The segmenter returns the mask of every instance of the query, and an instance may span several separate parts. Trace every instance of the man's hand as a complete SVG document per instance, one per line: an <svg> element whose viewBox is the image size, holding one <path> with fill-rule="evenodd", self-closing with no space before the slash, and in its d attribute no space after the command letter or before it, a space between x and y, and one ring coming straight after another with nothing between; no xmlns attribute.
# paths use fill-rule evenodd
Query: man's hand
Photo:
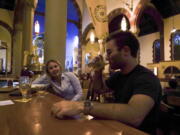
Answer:
<svg viewBox="0 0 180 135"><path fill-rule="evenodd" d="M94 71L102 71L104 69L105 63L103 58L102 55L99 55L95 57L88 65L90 67L92 67Z"/></svg>
<svg viewBox="0 0 180 135"><path fill-rule="evenodd" d="M82 111L83 113L84 108L84 104L83 102L67 101L62 101L55 103L52 108L51 111L52 109L52 114L57 117L59 118L63 118L63 116L72 116L80 114Z"/></svg>

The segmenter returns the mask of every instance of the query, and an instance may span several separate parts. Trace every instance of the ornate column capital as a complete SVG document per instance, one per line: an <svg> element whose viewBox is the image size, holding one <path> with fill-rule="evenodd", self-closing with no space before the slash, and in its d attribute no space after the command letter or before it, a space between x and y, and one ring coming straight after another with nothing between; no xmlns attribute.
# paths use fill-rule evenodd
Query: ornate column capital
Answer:
<svg viewBox="0 0 180 135"><path fill-rule="evenodd" d="M38 1L39 0L24 0L24 4L29 7L35 9L37 5Z"/></svg>

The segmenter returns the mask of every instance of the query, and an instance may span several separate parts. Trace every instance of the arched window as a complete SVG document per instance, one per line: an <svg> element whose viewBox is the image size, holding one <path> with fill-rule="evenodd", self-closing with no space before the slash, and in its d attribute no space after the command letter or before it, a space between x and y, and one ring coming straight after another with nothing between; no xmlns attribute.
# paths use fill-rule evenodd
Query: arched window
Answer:
<svg viewBox="0 0 180 135"><path fill-rule="evenodd" d="M121 30L125 31L130 29L130 24L128 19L125 15L121 14L119 15L112 19L112 20L109 24L109 33L115 32L116 31Z"/></svg>
<svg viewBox="0 0 180 135"><path fill-rule="evenodd" d="M65 65L66 63L65 67L67 71L73 71L73 68L76 67L77 67L77 61L78 51L77 53L78 49L79 39L78 34L79 36L79 31L76 25L73 23L68 22L67 25L67 30L66 45L66 61Z"/></svg>
<svg viewBox="0 0 180 135"><path fill-rule="evenodd" d="M77 69L78 67L78 51L79 45L80 21L80 12L78 8L77 4L75 0L68 0L67 19L67 28L66 45L66 56L65 69L68 71L73 71Z"/></svg>
<svg viewBox="0 0 180 135"><path fill-rule="evenodd" d="M39 59L40 64L41 63L44 63L44 39L45 23L45 0L38 0L37 6L35 12L34 18L33 33L33 47L34 45L36 55L38 55ZM37 28L38 25L39 28ZM36 31L34 30L36 29ZM35 27L36 25L36 28ZM40 30L37 30L38 29Z"/></svg>
<svg viewBox="0 0 180 135"><path fill-rule="evenodd" d="M153 63L158 63L160 60L160 39L158 39L154 41L153 44Z"/></svg>
<svg viewBox="0 0 180 135"><path fill-rule="evenodd" d="M177 31L171 34L171 59L174 60L180 60L180 30L177 30Z"/></svg>
<svg viewBox="0 0 180 135"><path fill-rule="evenodd" d="M164 70L164 74L166 78L171 78L173 76L178 76L180 73L180 69L177 68L179 67L173 66L169 66Z"/></svg>

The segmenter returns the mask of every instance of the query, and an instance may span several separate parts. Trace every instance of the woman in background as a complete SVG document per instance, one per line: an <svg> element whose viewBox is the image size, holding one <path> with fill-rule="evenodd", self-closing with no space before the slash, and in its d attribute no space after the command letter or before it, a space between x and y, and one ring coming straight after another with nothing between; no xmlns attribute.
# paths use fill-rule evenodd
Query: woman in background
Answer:
<svg viewBox="0 0 180 135"><path fill-rule="evenodd" d="M81 99L82 95L82 90L79 79L73 74L74 73L68 72L62 73L62 67L60 63L58 61L54 60L49 60L46 64L45 68L46 70L46 74L37 79L33 81L33 84L41 84L50 85L54 92L61 97L67 100L69 100L76 101Z"/></svg>

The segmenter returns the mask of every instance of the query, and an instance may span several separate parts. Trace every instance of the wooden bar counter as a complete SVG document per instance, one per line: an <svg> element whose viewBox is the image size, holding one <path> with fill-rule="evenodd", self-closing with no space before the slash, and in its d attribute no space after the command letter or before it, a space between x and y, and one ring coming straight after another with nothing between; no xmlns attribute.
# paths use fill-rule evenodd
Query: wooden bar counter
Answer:
<svg viewBox="0 0 180 135"><path fill-rule="evenodd" d="M61 100L60 98L54 95L48 93L44 97L40 97L33 95L32 100L26 103L16 102L14 101L15 104L12 105L0 106L0 135L147 135L147 134L143 132L131 127L116 121L110 120L89 120L84 118L86 117L83 117L79 119L71 119L61 120L56 118L51 115L51 110L52 104L56 102ZM7 93L0 93L0 101L9 99L14 100L14 98L13 97L9 97Z"/></svg>

